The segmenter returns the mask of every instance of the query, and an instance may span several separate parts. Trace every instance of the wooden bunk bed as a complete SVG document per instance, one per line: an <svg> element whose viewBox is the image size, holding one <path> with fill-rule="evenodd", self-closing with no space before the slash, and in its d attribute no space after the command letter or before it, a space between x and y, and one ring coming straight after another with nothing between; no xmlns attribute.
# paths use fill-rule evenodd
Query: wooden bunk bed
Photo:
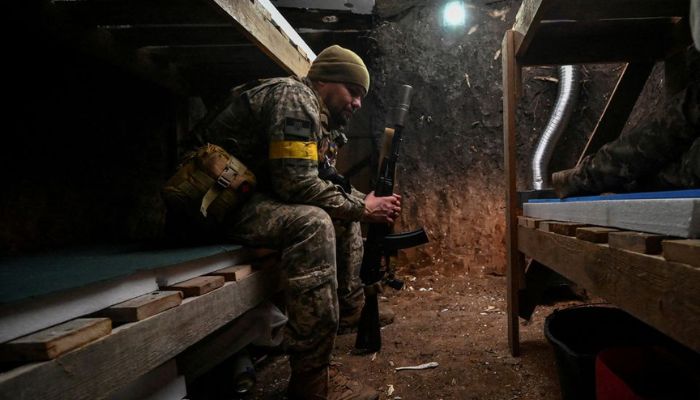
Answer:
<svg viewBox="0 0 700 400"><path fill-rule="evenodd" d="M261 321L259 314L246 318L281 289L281 276L274 251L230 245L161 249L125 245L37 256L0 257L0 399L54 399L149 398L160 389L152 385L171 385L175 392L161 392L161 398L181 398L185 380L189 382L257 338L250 335ZM74 2L57 0L43 3L36 15L67 43L170 90L178 99L192 93L193 65L183 61L182 53L209 47L215 56L208 66L228 74L242 65L239 80L251 79L253 73L275 73L279 70L305 76L313 55L298 34L288 35L288 24L267 0L185 0L138 3L122 0L107 3L94 1ZM238 56L218 59L222 45ZM264 63L253 62L264 53Z"/></svg>
<svg viewBox="0 0 700 400"><path fill-rule="evenodd" d="M656 61L666 62L667 84L676 84L672 71L679 66L678 57L691 42L688 24L689 0L590 0L582 1L524 0L511 30L507 31L502 42L504 142L508 265L507 270L508 340L511 354L519 355L518 292L523 282L526 256L537 261L626 311L691 349L700 353L700 277L698 240L681 240L683 258L669 256L675 243L664 243L666 257L622 248L601 239L594 242L577 237L577 224L543 223L538 219L520 217L522 207L516 187L516 111L521 82L521 69L526 66L595 63L627 63L582 156L591 153L619 135Z"/></svg>

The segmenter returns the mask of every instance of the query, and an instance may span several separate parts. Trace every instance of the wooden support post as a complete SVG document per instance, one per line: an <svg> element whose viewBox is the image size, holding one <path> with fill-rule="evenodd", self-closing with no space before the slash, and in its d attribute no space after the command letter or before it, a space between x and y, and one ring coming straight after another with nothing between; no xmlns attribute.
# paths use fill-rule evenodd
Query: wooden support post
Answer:
<svg viewBox="0 0 700 400"><path fill-rule="evenodd" d="M654 65L654 62L639 62L627 64L620 77L603 113L600 118L583 151L577 163L579 165L585 156L594 153L606 143L618 137L627 120L627 119L635 104Z"/></svg>
<svg viewBox="0 0 700 400"><path fill-rule="evenodd" d="M522 38L521 34L510 29L505 35L502 44L503 104L504 138L504 168L506 179L506 220L507 232L506 236L508 256L507 275L507 295L508 339L510 351L513 356L519 355L518 292L523 279L524 267L524 256L518 251L517 238L517 217L519 208L516 184L517 173L516 140L516 128L515 121L520 71L515 55Z"/></svg>
<svg viewBox="0 0 700 400"><path fill-rule="evenodd" d="M540 22L551 6L551 2L540 0L530 0L532 1L523 2L516 15L515 21L512 30L518 32L518 44L515 49L514 55L521 55L526 53L539 27Z"/></svg>

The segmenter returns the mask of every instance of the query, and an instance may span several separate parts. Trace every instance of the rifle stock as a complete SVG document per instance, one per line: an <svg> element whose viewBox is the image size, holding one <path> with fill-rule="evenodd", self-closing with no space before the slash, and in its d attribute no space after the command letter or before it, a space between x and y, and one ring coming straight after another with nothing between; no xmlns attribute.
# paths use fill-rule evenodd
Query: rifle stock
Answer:
<svg viewBox="0 0 700 400"><path fill-rule="evenodd" d="M390 257L396 250L415 246L429 242L427 236L422 228L413 232L397 234L391 234L391 227L383 222L369 225L360 274L365 290L365 303L361 313L355 347L359 350L366 352L375 352L381 350L381 337L378 302L378 294L381 290L381 282L386 281L389 286L399 289L403 286L402 282L394 279L390 266ZM391 145L389 150L384 146L377 183L375 190L375 196L382 197L393 195L395 178L395 169L398 158L404 123L409 107L412 88L407 85L402 85L400 93L400 102L396 110L394 128L387 128L386 134L391 136Z"/></svg>

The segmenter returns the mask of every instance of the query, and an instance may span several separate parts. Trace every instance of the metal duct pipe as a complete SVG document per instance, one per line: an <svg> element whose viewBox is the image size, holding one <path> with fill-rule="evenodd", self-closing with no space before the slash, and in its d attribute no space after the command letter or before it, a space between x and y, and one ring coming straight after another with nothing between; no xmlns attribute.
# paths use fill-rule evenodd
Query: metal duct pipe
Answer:
<svg viewBox="0 0 700 400"><path fill-rule="evenodd" d="M551 159L556 144L567 125L570 118L574 110L579 91L579 67L571 65L559 66L559 85L558 98L532 158L533 188L536 190L542 190L551 187L548 165Z"/></svg>

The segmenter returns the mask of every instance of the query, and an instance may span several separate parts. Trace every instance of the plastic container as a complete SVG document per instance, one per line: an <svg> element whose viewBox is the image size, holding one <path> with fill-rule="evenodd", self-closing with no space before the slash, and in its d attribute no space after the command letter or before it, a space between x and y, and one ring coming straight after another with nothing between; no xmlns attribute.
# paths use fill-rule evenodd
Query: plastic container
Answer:
<svg viewBox="0 0 700 400"><path fill-rule="evenodd" d="M595 400L595 362L597 354L602 350L612 347L643 345L650 345L664 341L664 336L620 309L604 306L577 306L555 312L546 318L544 328L545 336L552 345L554 349L563 400Z"/></svg>
<svg viewBox="0 0 700 400"><path fill-rule="evenodd" d="M697 367L664 348L656 347L632 347L612 348L601 351L596 358L595 370L596 382L596 400L643 400L662 399L669 400L700 399L700 383L698 379L699 374Z"/></svg>

